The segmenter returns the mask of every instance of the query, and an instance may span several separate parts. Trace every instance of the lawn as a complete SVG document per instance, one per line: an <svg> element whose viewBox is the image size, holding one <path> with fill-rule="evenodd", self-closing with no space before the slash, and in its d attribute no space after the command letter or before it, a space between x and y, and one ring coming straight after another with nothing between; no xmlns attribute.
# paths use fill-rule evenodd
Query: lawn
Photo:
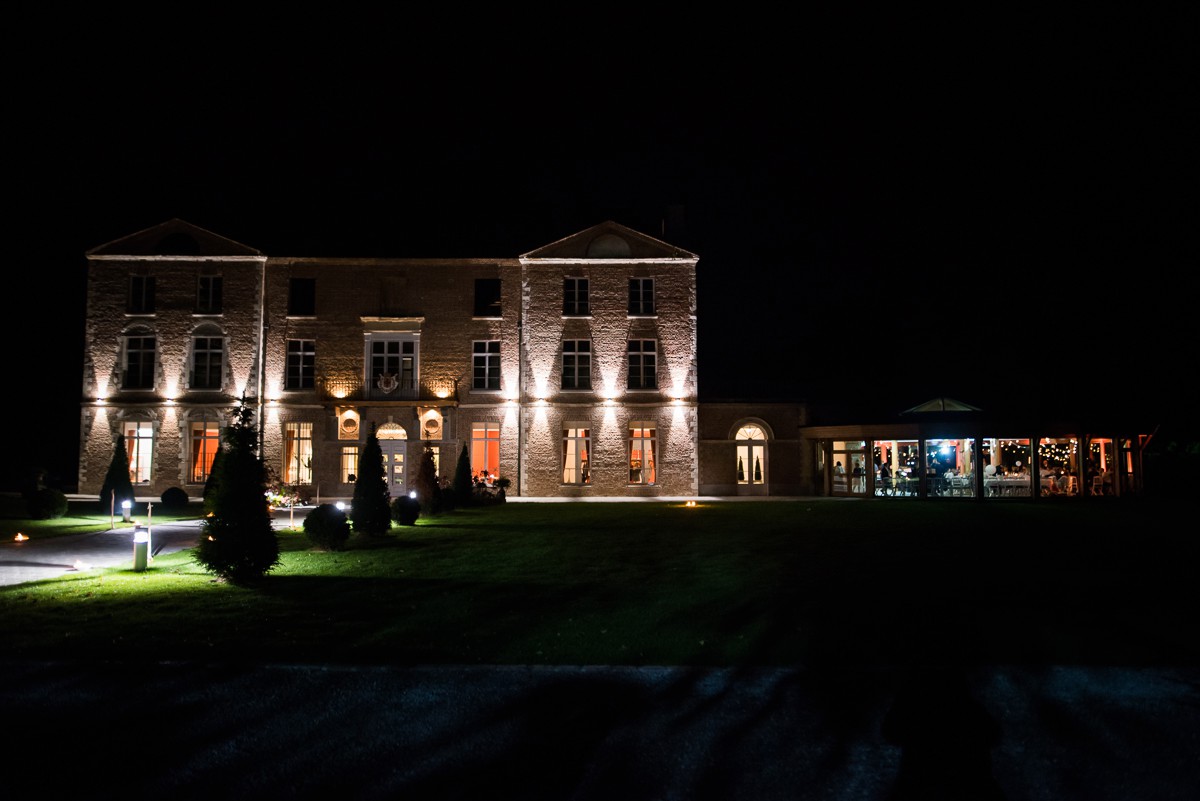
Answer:
<svg viewBox="0 0 1200 801"><path fill-rule="evenodd" d="M27 536L42 538L97 532L130 525L123 522L122 510L105 509L99 501L87 501L73 500L69 502L67 516L62 518L43 520L28 519L25 502L17 493L0 494L0 540L11 541L17 533L23 533ZM171 509L160 503L155 503L151 509L144 501L131 506L131 519L143 522L150 520L158 523L182 519L195 519L203 513L199 503L191 504L184 510Z"/></svg>
<svg viewBox="0 0 1200 801"><path fill-rule="evenodd" d="M5 656L58 659L266 661L290 663L420 664L810 665L895 665L919 661L1055 664L1196 664L1198 540L1174 521L1180 507L1134 499L1071 503L869 502L824 500L720 503L688 508L676 503L519 503L447 513L335 553L314 549L299 530L281 532L282 562L258 587L240 587L213 580L185 553L159 557L145 574L115 569L0 589L0 640Z"/></svg>

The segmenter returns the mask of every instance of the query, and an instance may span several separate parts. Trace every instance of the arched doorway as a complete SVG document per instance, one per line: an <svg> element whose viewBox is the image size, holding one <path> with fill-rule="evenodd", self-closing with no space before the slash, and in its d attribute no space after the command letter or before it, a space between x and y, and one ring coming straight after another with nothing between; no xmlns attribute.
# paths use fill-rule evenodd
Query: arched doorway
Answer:
<svg viewBox="0 0 1200 801"><path fill-rule="evenodd" d="M385 475L388 485L389 494L394 498L399 497L407 492L407 481L405 468L407 431L398 424L389 422L379 427L376 432L383 456Z"/></svg>
<svg viewBox="0 0 1200 801"><path fill-rule="evenodd" d="M768 486L767 475L767 445L768 435L765 425L757 422L747 422L740 425L734 434L735 446L735 477L738 495L766 495Z"/></svg>

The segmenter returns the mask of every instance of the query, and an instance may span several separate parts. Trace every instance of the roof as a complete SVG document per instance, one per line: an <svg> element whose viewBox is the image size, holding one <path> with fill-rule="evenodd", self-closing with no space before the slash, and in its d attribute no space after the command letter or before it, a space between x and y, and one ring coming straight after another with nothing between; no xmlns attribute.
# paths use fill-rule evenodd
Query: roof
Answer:
<svg viewBox="0 0 1200 801"><path fill-rule="evenodd" d="M262 252L219 235L182 220L176 218L91 249L86 253L90 257L145 257L149 256L216 257L263 257Z"/></svg>
<svg viewBox="0 0 1200 801"><path fill-rule="evenodd" d="M521 259L585 261L600 260L698 260L698 255L669 244L612 221L606 221L522 255Z"/></svg>
<svg viewBox="0 0 1200 801"><path fill-rule="evenodd" d="M906 410L901 414L932 412L957 411L982 411L980 408L967 404L952 398L938 397L930 400Z"/></svg>

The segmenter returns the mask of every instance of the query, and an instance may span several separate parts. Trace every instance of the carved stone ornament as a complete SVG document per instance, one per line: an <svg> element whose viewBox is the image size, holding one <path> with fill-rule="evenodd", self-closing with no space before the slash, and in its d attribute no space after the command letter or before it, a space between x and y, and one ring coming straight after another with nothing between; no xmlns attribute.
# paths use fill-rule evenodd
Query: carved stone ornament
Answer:
<svg viewBox="0 0 1200 801"><path fill-rule="evenodd" d="M395 374L380 374L376 380L376 386L387 395L398 387L398 376Z"/></svg>

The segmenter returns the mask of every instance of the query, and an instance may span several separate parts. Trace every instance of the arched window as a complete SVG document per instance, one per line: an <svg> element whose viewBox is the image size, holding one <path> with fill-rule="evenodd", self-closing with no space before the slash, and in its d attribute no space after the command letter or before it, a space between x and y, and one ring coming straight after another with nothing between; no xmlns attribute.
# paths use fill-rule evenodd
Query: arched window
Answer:
<svg viewBox="0 0 1200 801"><path fill-rule="evenodd" d="M747 422L741 425L735 433L736 473L737 484L743 486L760 486L766 483L766 443L768 436L764 427L756 423Z"/></svg>

